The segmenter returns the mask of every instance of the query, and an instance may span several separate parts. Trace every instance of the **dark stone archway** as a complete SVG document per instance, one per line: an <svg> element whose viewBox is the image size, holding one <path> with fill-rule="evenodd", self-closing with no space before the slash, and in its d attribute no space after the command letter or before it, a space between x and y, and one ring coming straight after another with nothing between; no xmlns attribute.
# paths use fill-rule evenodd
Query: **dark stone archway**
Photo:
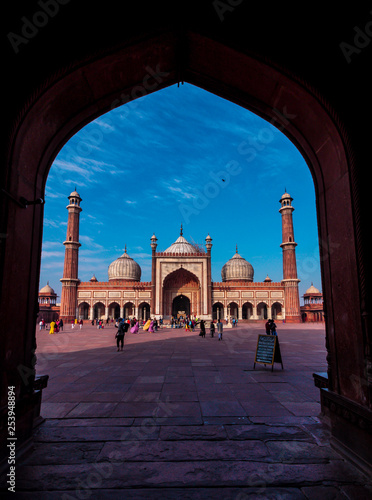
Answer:
<svg viewBox="0 0 372 500"><path fill-rule="evenodd" d="M190 299L184 295L179 295L173 299L172 308L172 315L173 317L177 317L181 314L185 320L186 315L188 318L190 315Z"/></svg>
<svg viewBox="0 0 372 500"><path fill-rule="evenodd" d="M316 194L322 276L326 314L328 377L328 390L322 390L323 408L329 415L335 442L372 464L370 441L372 397L372 354L370 271L372 262L366 257L369 232L369 199L363 177L365 162L369 155L368 132L359 117L371 114L370 89L370 47L358 49L348 62L340 48L340 40L353 41L353 26L357 24L363 29L370 17L360 6L350 6L336 21L333 11L309 9L305 18L287 32L283 29L290 15L282 5L277 12L254 12L254 6L242 3L218 16L212 2L204 4L189 2L181 14L175 12L175 5L165 3L144 9L139 5L121 6L109 1L102 9L72 4L61 6L58 15L49 20L54 26L40 27L20 44L16 53L10 44L4 62L9 69L6 94L9 105L4 111L6 146L3 153L0 264L1 294L1 324L3 328L1 403L5 409L8 385L14 385L20 410L17 415L18 443L26 442L32 432L32 420L41 395L34 390L35 325L42 238L43 206L33 202L42 198L49 169L57 153L73 134L91 120L115 107L170 85L187 81L249 109L269 121L290 138L305 158L313 176ZM16 10L8 14L8 31L22 31L22 12L33 16L29 4L16 2ZM29 377L21 377L19 367L29 367ZM249 150L242 148L242 164ZM18 319L14 326L7 321L9 317ZM321 35L315 40L314 31Z"/></svg>

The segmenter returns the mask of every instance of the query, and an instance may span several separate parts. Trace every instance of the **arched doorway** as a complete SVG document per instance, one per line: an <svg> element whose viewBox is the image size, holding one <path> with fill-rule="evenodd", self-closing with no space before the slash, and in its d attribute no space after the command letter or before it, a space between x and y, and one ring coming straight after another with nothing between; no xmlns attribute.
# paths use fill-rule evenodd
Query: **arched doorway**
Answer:
<svg viewBox="0 0 372 500"><path fill-rule="evenodd" d="M184 319L190 316L190 299L186 296L181 294L181 295L176 296L173 300L172 305L172 316L178 318L182 317Z"/></svg>
<svg viewBox="0 0 372 500"><path fill-rule="evenodd" d="M114 319L116 319L120 317L120 305L116 302L114 302L110 304L108 308L108 314L109 318Z"/></svg>
<svg viewBox="0 0 372 500"><path fill-rule="evenodd" d="M224 318L224 307L222 303L220 302L216 302L218 303L213 304L212 311L212 318L215 320L221 319L222 321Z"/></svg>
<svg viewBox="0 0 372 500"><path fill-rule="evenodd" d="M94 319L105 319L105 305L101 302L99 302L94 304L94 309L93 307L94 315Z"/></svg>
<svg viewBox="0 0 372 500"><path fill-rule="evenodd" d="M242 319L249 320L253 314L253 306L251 303L247 302L243 304L242 311Z"/></svg>
<svg viewBox="0 0 372 500"><path fill-rule="evenodd" d="M258 319L263 320L268 318L267 304L263 302L257 304L257 313Z"/></svg>
<svg viewBox="0 0 372 500"><path fill-rule="evenodd" d="M194 274L183 267L182 267L168 274L163 282L163 317L168 318L178 314L178 311L184 311L187 316L196 316L200 314L200 284L198 278Z"/></svg>
<svg viewBox="0 0 372 500"><path fill-rule="evenodd" d="M85 320L89 319L90 309L90 307L88 303L84 302L80 304L79 304L78 308L79 314L79 319L81 319Z"/></svg>
<svg viewBox="0 0 372 500"><path fill-rule="evenodd" d="M137 26L142 35L139 43L128 35L128 39L112 42L109 36L98 52L95 48L69 46L62 63L55 57L53 69L38 72L33 88L18 99L5 135L8 139L4 161L4 185L7 193L3 202L1 234L6 235L1 246L0 270L2 293L1 305L3 317L18 317L16 328L4 327L4 352L14 353L7 363L7 371L16 373L20 362L32 367L35 342L34 322L37 297L43 215L42 205L36 203L26 207L19 200L38 200L44 197L45 184L51 162L61 147L73 133L95 117L123 103L182 80L199 85L239 104L270 120L294 142L308 162L315 184L321 248L321 261L326 312L329 393L338 396L339 415L349 400L370 413L372 390L367 370L371 370L371 345L370 298L366 239L369 233L368 208L364 194L362 171L368 153L366 143L354 128L358 126L351 109L359 106L344 107L341 93L334 97L322 83L326 79L319 64L315 69L315 78L297 73L296 58L286 57L285 51L271 52L267 45L256 58L249 55L256 52L249 42L243 44L240 38L241 29L218 33L220 24L206 37L186 23L184 29L170 33L163 27L156 39L143 22L141 13L133 23L134 34ZM347 66L343 59L334 73L339 80L348 75L341 65ZM361 79L355 78L356 85L350 93L357 96ZM312 63L303 50L302 67ZM15 58L32 63L41 57ZM21 381L16 380L17 391L22 397ZM348 293L347 315L345 313L345 289ZM17 287L20 282L27 284L21 293ZM26 48L37 51L38 44L31 44ZM147 68L156 68L151 80ZM6 378L2 394L6 395ZM313 74L309 65L306 75Z"/></svg>
<svg viewBox="0 0 372 500"><path fill-rule="evenodd" d="M123 309L123 316L124 318L128 318L134 315L134 305L132 302L128 302L124 304Z"/></svg>
<svg viewBox="0 0 372 500"><path fill-rule="evenodd" d="M282 306L279 302L275 302L271 307L271 318L275 320L281 320L282 318Z"/></svg>
<svg viewBox="0 0 372 500"><path fill-rule="evenodd" d="M146 321L149 317L150 319L150 306L148 303L144 302L138 306L138 319L141 320Z"/></svg>
<svg viewBox="0 0 372 500"><path fill-rule="evenodd" d="M228 306L229 310L229 314L231 318L240 319L239 316L239 308L237 303L233 302L231 302Z"/></svg>

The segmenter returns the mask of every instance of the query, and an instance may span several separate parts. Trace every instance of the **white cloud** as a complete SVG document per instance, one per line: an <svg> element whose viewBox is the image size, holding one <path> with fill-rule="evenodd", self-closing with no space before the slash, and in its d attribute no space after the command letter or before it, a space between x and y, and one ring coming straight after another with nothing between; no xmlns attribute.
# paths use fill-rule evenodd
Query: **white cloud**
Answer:
<svg viewBox="0 0 372 500"><path fill-rule="evenodd" d="M59 258L64 259L64 252L52 251L44 251L43 249L42 254L42 258L48 258L55 257Z"/></svg>
<svg viewBox="0 0 372 500"><path fill-rule="evenodd" d="M78 240L89 248L93 248L99 250L104 250L104 247L101 245L95 242L95 241L92 237L85 235L80 235Z"/></svg>

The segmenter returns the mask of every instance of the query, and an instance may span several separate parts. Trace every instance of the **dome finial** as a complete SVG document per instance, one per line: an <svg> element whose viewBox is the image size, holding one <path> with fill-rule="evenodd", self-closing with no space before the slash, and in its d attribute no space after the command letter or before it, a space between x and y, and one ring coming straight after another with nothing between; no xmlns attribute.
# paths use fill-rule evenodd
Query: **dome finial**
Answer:
<svg viewBox="0 0 372 500"><path fill-rule="evenodd" d="M181 222L180 235L181 236L183 236L183 227Z"/></svg>
<svg viewBox="0 0 372 500"><path fill-rule="evenodd" d="M238 245L236 243L236 253L238 253Z"/></svg>
<svg viewBox="0 0 372 500"><path fill-rule="evenodd" d="M125 252L123 253L127 253L127 245L125 243Z"/></svg>

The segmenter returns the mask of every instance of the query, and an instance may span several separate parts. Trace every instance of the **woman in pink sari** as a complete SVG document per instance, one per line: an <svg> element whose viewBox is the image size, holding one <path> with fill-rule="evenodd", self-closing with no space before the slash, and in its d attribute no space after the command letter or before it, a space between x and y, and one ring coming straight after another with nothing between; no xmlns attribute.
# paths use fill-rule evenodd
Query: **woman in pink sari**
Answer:
<svg viewBox="0 0 372 500"><path fill-rule="evenodd" d="M150 324L149 329L148 331L152 333L154 333L154 321L152 320Z"/></svg>
<svg viewBox="0 0 372 500"><path fill-rule="evenodd" d="M130 332L134 334L138 333L139 327L139 322L137 321L133 327L132 327L130 331L132 331Z"/></svg>

